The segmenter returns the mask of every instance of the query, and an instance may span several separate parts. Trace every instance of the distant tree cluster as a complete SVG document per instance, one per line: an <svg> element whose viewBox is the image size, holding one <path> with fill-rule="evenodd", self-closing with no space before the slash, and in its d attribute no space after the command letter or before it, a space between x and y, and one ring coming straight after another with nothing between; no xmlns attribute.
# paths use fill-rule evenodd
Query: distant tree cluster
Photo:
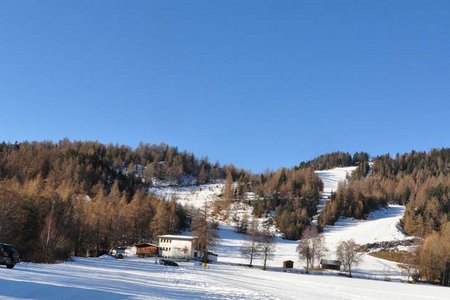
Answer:
<svg viewBox="0 0 450 300"><path fill-rule="evenodd" d="M192 154L185 152L181 152L175 147L170 147L164 144L158 145L141 144L135 149L126 146L106 145L96 142L74 142L64 139L57 143L49 142L27 142L12 144L0 143L0 180L7 180L14 179L22 183L29 181L35 181L38 186L40 181L46 181L46 188L50 191L56 190L81 194L92 194L94 186L101 185L108 192L113 182L118 181L120 189L131 193L144 186L157 181L164 181L176 184L181 183L187 178L193 179L197 184L201 184L225 178L225 169L218 164L210 164L207 158L198 159Z"/></svg>
<svg viewBox="0 0 450 300"><path fill-rule="evenodd" d="M337 167L341 167L354 166L362 164L369 161L369 154L365 152L357 152L352 155L347 152L332 152L332 153L321 155L314 159L309 161L300 163L299 168L311 168L315 170L322 170L329 169Z"/></svg>
<svg viewBox="0 0 450 300"><path fill-rule="evenodd" d="M245 195L250 192L255 194L255 199L249 202L253 207L254 214L258 217L269 216L271 212L275 212L274 221L277 227L283 234L286 239L296 240L300 238L303 231L310 225L312 217L317 214L317 209L323 184L320 179L314 174L314 170L345 166L358 165L357 173L363 178L369 172L369 155L364 152L358 152L352 155L344 152L336 152L321 156L311 161L302 163L297 167L289 169L283 168L276 171L267 171L261 174L254 174L228 166L226 170L227 176L223 196L228 212L232 202L246 200ZM240 220L234 220L237 224Z"/></svg>
<svg viewBox="0 0 450 300"><path fill-rule="evenodd" d="M254 215L258 217L265 216L269 216L271 212L277 212L274 216L274 221L278 229L283 233L285 238L295 240L299 238L304 230L310 223L312 217L316 214L320 196L320 192L323 187L321 180L315 175L313 170L309 168L295 169L287 169L283 168L275 172L265 172L264 174L254 175L247 173L241 174L236 183L236 187L232 193L225 191L224 194L232 194L234 201L240 201L246 198L243 196L248 192L254 193L256 198L249 203L253 206Z"/></svg>
<svg viewBox="0 0 450 300"><path fill-rule="evenodd" d="M427 282L440 284L448 286L450 281L450 221L444 224L439 232L433 232L427 236L422 245L418 249L417 254L415 257L420 276Z"/></svg>

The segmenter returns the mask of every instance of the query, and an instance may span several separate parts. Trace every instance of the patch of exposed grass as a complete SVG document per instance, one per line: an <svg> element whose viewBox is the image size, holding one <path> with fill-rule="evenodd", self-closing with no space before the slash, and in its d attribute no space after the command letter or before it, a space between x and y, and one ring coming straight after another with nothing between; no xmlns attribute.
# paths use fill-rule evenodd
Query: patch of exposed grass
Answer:
<svg viewBox="0 0 450 300"><path fill-rule="evenodd" d="M372 252L368 254L370 255L379 258L399 263L404 263L408 261L411 256L411 253L405 252L395 252L383 251L379 251L377 252Z"/></svg>

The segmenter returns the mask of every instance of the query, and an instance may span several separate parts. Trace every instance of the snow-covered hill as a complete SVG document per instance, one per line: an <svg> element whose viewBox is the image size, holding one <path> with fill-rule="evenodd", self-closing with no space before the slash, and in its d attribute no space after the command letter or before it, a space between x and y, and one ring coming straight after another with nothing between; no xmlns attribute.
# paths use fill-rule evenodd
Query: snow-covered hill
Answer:
<svg viewBox="0 0 450 300"><path fill-rule="evenodd" d="M106 258L93 258L85 259L77 258L72 262L57 264L43 264L21 263L11 270L0 266L0 299L7 299L137 299L309 299L403 299L407 300L422 299L450 299L450 289L443 287L427 285L416 285L333 276L314 276L290 273L265 271L234 266L211 265L206 270L191 263L182 263L179 268L156 265L153 259L128 258L121 260Z"/></svg>

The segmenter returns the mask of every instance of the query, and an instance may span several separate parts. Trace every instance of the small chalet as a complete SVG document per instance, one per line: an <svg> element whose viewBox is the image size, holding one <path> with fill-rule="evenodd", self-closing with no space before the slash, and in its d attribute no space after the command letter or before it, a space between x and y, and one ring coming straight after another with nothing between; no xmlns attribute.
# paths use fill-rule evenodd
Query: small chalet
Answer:
<svg viewBox="0 0 450 300"><path fill-rule="evenodd" d="M341 261L337 260L328 260L322 259L320 262L321 268L326 269L337 270L339 271L341 267L342 263Z"/></svg>
<svg viewBox="0 0 450 300"><path fill-rule="evenodd" d="M158 256L158 246L155 245L150 243L141 243L133 245L136 247L136 255L140 257Z"/></svg>
<svg viewBox="0 0 450 300"><path fill-rule="evenodd" d="M194 259L196 252L195 250L197 246L197 237L190 236L168 235L162 235L158 237L159 241L158 253L160 257L168 258L188 260Z"/></svg>

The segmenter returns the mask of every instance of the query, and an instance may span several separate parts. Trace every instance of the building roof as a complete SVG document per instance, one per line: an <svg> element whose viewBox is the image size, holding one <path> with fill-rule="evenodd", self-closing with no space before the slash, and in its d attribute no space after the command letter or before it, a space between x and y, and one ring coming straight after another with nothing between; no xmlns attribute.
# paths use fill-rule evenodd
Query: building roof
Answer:
<svg viewBox="0 0 450 300"><path fill-rule="evenodd" d="M135 244L134 246L139 248L140 247L147 247L152 246L157 247L157 245L150 243L137 243L139 244Z"/></svg>
<svg viewBox="0 0 450 300"><path fill-rule="evenodd" d="M193 240L198 238L194 236L189 236L173 235L161 235L157 237L160 238L172 239L187 240Z"/></svg>

